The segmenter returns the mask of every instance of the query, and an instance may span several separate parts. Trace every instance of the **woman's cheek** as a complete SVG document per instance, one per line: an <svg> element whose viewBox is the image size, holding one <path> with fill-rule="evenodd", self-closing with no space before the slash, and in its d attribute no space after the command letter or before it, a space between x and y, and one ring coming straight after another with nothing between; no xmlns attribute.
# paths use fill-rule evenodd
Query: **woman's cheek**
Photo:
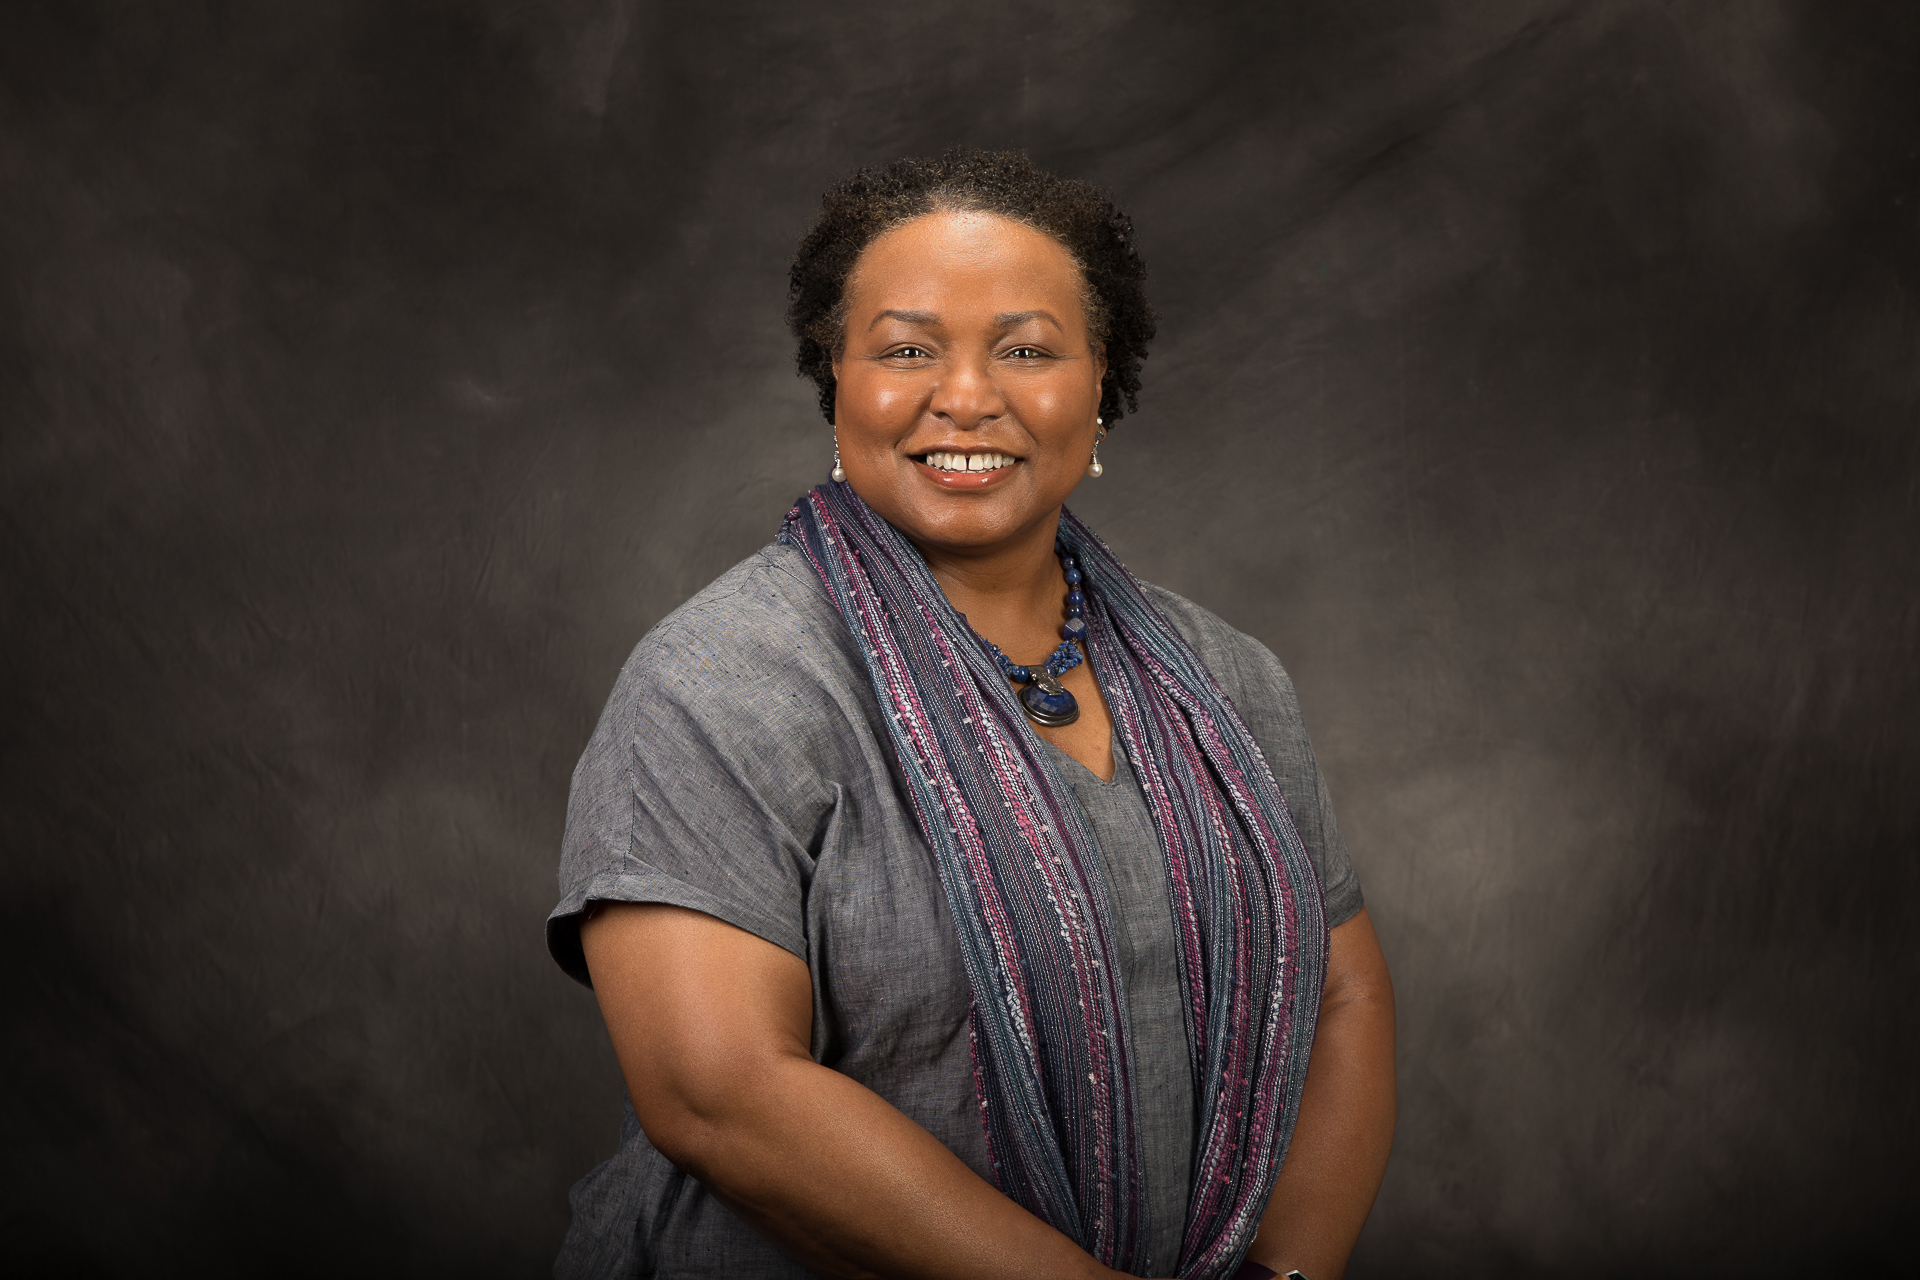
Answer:
<svg viewBox="0 0 1920 1280"><path fill-rule="evenodd" d="M912 385L894 382L878 390L875 399L876 417L893 426L903 417L909 425L916 415L914 411L922 396L919 388Z"/></svg>
<svg viewBox="0 0 1920 1280"><path fill-rule="evenodd" d="M869 381L855 380L851 385L843 384L848 394L840 402L855 427L887 431L910 425L917 416L916 406L923 397L920 389L891 379Z"/></svg>
<svg viewBox="0 0 1920 1280"><path fill-rule="evenodd" d="M1042 384L1025 388L1018 401L1022 420L1041 433L1076 426L1079 418L1075 411L1075 398L1069 388Z"/></svg>

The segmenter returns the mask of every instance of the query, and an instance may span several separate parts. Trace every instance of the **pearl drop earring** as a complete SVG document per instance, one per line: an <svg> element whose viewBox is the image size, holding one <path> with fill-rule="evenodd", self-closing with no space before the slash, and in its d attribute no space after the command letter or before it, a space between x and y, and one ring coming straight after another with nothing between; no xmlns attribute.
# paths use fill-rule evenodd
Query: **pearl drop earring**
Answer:
<svg viewBox="0 0 1920 1280"><path fill-rule="evenodd" d="M841 461L836 429L834 435L834 459L830 477L834 482L841 483L845 482L847 476Z"/></svg>
<svg viewBox="0 0 1920 1280"><path fill-rule="evenodd" d="M1103 418L1096 417L1096 425L1097 431L1091 459L1087 469L1087 475L1094 478L1100 477L1103 473L1104 469L1098 457L1098 447L1100 442L1106 434L1103 423Z"/></svg>

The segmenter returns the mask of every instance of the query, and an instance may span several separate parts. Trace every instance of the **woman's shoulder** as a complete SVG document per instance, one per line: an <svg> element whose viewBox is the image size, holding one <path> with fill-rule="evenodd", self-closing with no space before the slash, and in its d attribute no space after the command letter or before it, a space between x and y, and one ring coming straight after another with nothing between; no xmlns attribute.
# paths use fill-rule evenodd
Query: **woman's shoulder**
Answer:
<svg viewBox="0 0 1920 1280"><path fill-rule="evenodd" d="M746 731L774 716L786 720L802 709L818 711L859 698L860 657L841 619L799 551L776 541L747 557L651 627L625 662L608 704L609 712L668 713Z"/></svg>
<svg viewBox="0 0 1920 1280"><path fill-rule="evenodd" d="M776 541L751 554L658 621L638 642L627 665L654 669L725 664L783 668L826 650L843 648L845 625L799 550Z"/></svg>
<svg viewBox="0 0 1920 1280"><path fill-rule="evenodd" d="M649 652L697 641L705 643L728 638L753 648L769 642L783 648L841 628L838 615L810 567L796 547L775 541L755 551L662 618L645 634L635 652Z"/></svg>
<svg viewBox="0 0 1920 1280"><path fill-rule="evenodd" d="M1142 586L1158 608L1173 623L1244 715L1254 708L1271 709L1295 720L1298 716L1297 700L1292 681L1278 657L1260 640L1232 626L1210 610L1167 589L1143 581Z"/></svg>

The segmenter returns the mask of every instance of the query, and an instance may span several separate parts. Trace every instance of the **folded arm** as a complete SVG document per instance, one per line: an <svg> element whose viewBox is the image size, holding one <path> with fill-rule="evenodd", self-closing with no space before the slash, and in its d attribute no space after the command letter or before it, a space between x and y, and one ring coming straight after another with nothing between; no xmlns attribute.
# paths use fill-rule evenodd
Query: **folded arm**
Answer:
<svg viewBox="0 0 1920 1280"><path fill-rule="evenodd" d="M803 1264L825 1274L844 1277L1114 1277L1078 1246L981 1179L944 1145L872 1091L811 1058L812 988L805 963L778 946L702 913L660 904L608 904L582 927L585 956L638 1119L654 1147Z"/></svg>

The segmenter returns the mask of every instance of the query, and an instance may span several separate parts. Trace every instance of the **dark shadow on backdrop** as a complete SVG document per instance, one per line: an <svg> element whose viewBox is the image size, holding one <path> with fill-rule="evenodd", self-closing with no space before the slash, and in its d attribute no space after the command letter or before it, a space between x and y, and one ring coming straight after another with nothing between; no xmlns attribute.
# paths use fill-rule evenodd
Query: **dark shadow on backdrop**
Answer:
<svg viewBox="0 0 1920 1280"><path fill-rule="evenodd" d="M1192 596L1268 642L1292 669L1401 990L1403 1126L1355 1276L1787 1275L1885 1258L1914 1217L1917 758L1916 431L1917 9L1902 4L1351 0L1280 5L620 3L22 3L0 10L0 480L4 485L4 1184L8 1269L54 1274L537 1274L565 1225L564 1187L613 1147L620 1085L593 1007L540 949L568 774L626 649L664 612L763 541L829 452L780 327L784 262L822 186L852 165L961 143L1028 147L1044 163L1112 187L1137 218L1164 324L1143 398L1077 505L1143 576Z"/></svg>

